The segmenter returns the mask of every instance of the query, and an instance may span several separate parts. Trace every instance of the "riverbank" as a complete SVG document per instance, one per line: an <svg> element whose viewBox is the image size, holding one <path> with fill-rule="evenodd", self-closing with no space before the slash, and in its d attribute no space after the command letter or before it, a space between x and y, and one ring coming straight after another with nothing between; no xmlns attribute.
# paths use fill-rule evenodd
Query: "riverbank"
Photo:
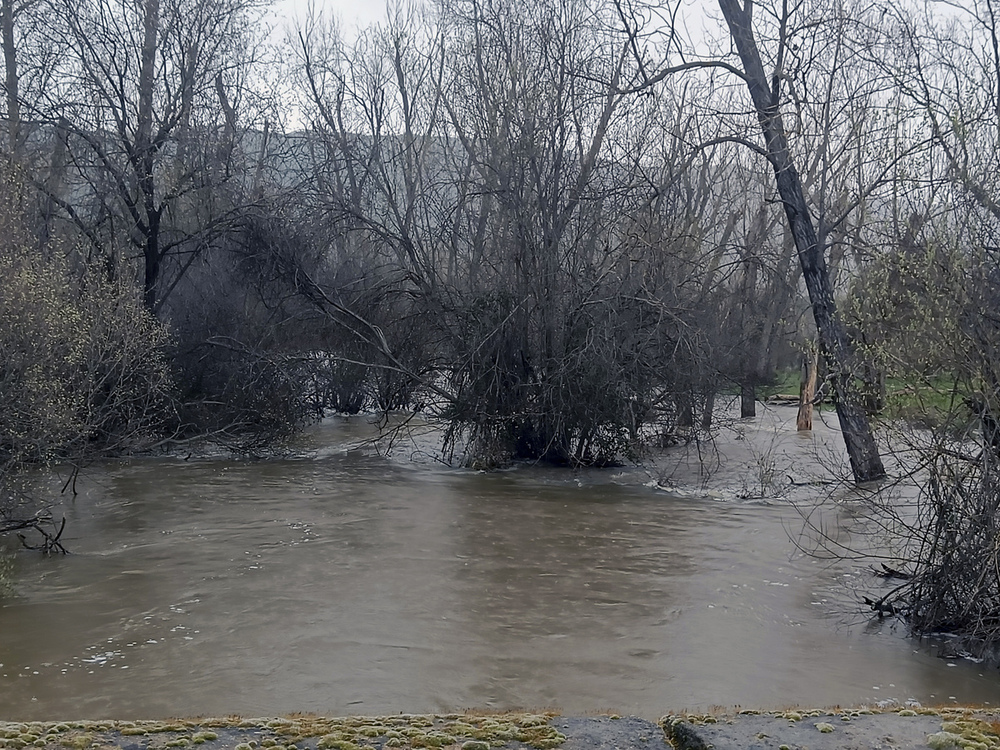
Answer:
<svg viewBox="0 0 1000 750"><path fill-rule="evenodd" d="M206 750L407 750L449 748L456 750L524 749L549 750L688 750L830 750L852 748L959 750L992 750L1000 748L1000 713L984 709L960 708L927 709L918 707L889 710L855 709L721 712L709 714L666 715L657 723L633 717L606 716L566 717L551 713L460 714L330 718L306 715L277 718L226 718L155 721L0 722L0 748L19 750L37 747L52 750L163 750L201 746Z"/></svg>

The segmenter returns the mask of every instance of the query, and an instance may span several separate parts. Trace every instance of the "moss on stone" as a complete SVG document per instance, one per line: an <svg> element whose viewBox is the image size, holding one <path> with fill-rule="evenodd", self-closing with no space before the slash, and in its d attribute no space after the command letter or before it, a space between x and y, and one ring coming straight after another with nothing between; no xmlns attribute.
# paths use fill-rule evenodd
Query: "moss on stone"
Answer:
<svg viewBox="0 0 1000 750"><path fill-rule="evenodd" d="M59 739L59 744L73 750L83 750L90 747L94 739L93 735L89 733L73 733Z"/></svg>
<svg viewBox="0 0 1000 750"><path fill-rule="evenodd" d="M566 737L548 724L554 713L515 713L484 715L454 713L437 716L418 714L378 717L354 717L332 718L307 715L280 718L247 718L234 716L193 721L116 721L38 722L26 723L0 722L0 750L21 750L54 741L71 750L117 750L124 745L125 738L146 737L142 744L149 750L168 750L209 743L219 739L219 733L209 728L263 732L265 737L240 741L234 750L296 750L307 745L319 750L376 750L380 748L437 748L469 746L466 750L483 750L502 746L516 740L539 750L550 750L565 742ZM381 743L371 741L384 737Z"/></svg>

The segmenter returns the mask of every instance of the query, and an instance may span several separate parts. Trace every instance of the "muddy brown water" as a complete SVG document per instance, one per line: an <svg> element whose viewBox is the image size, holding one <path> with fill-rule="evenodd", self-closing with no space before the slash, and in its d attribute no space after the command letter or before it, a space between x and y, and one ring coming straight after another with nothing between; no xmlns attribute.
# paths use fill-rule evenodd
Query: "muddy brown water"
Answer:
<svg viewBox="0 0 1000 750"><path fill-rule="evenodd" d="M553 707L572 713L608 710L654 718L669 711L723 706L844 705L890 701L1000 703L1000 674L964 658L940 659L941 643L917 643L889 624L858 616L853 583L866 583L865 572L853 563L831 563L802 554L795 543L803 520L783 496L755 502L743 497L762 484L785 482L833 431L820 425L811 437L788 432L789 411L773 410L755 422L736 423L719 438L726 461L704 482L691 459L656 468L573 472L526 466L488 475L444 466L426 458L430 437L398 445L390 458L358 442L374 430L364 418L331 419L309 432L305 454L287 459L245 463L222 457L146 458L92 467L78 484L79 496L66 502L68 557L16 556L12 595L0 601L0 719L67 718L154 718L176 715L366 714ZM835 487L796 486L797 493L836 493Z"/></svg>

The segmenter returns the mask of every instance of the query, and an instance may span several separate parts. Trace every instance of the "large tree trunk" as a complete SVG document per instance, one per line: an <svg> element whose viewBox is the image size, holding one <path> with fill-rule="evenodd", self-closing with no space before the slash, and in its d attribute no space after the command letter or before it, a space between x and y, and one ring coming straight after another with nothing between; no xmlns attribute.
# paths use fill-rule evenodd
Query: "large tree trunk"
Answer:
<svg viewBox="0 0 1000 750"><path fill-rule="evenodd" d="M145 0L143 7L144 15L144 30L139 77L138 107L133 161L138 168L138 178L145 218L145 224L139 228L143 235L141 242L145 261L144 276L144 301L150 312L156 313L157 287L162 261L159 245L160 213L156 203L154 169L155 163L152 130L155 67L159 25L159 0Z"/></svg>
<svg viewBox="0 0 1000 750"><path fill-rule="evenodd" d="M734 0L718 0L744 69L744 78L752 98L764 136L766 152L775 172L777 188L783 203L800 261L818 331L819 343L829 372L833 374L837 411L855 480L861 482L882 479L885 472L852 372L853 355L846 331L838 316L823 250L820 246L806 203L800 177L792 162L778 104L777 90L771 91L751 27L751 1L747 0L745 10Z"/></svg>

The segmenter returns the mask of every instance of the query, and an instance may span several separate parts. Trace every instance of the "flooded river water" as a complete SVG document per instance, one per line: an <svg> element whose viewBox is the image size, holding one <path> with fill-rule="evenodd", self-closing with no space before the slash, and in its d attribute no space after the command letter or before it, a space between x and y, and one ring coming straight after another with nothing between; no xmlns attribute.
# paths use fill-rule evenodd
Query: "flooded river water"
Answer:
<svg viewBox="0 0 1000 750"><path fill-rule="evenodd" d="M355 443L371 428L361 418L329 420L309 433L312 449L298 458L253 462L219 458L144 458L93 468L78 482L79 496L66 502L68 557L16 556L12 595L0 601L0 718L152 718L173 715L271 715L297 711L342 714L554 707L573 713L610 710L653 718L680 708L852 704L911 699L925 703L1000 702L1000 674L967 660L940 658L938 644L920 645L886 623L869 623L859 612L850 584L866 574L848 563L831 564L801 554L792 541L803 521L787 502L747 502L738 497L759 479L762 462L782 473L781 460L798 461L807 441L755 444L738 431L723 439L744 453L721 470L731 475L712 493L675 473L685 492L670 492L637 469L574 472L525 466L488 475L410 459L405 449L388 458Z"/></svg>

